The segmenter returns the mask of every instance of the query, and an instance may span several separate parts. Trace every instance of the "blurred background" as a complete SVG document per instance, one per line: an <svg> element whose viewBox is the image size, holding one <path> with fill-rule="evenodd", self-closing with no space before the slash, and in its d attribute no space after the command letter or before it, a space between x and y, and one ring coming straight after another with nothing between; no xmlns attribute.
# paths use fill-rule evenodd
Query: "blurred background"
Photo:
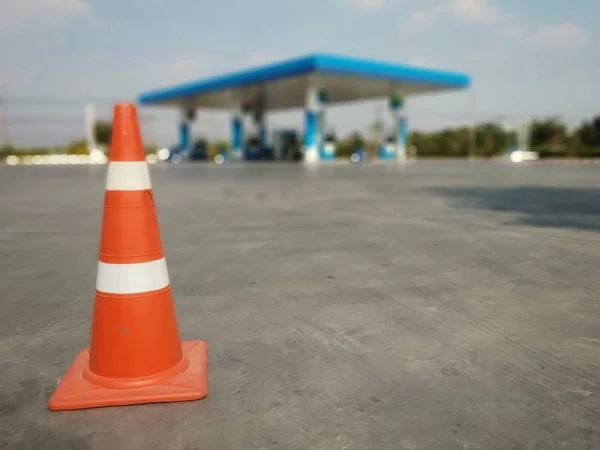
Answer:
<svg viewBox="0 0 600 450"><path fill-rule="evenodd" d="M133 100L144 91L320 51L383 60L421 67L464 72L471 76L474 84L469 91L407 98L405 107L410 120L409 144L414 157L489 157L502 154L518 143L518 135L527 137L530 148L544 157L600 157L600 96L596 83L600 70L593 19L600 13L597 3L583 0L575 6L552 0L543 8L514 0L499 2L484 0L407 1L383 0L308 0L302 3L262 0L248 4L234 0L208 1L174 0L166 4L160 1L28 0L8 0L0 6L0 153L3 157L13 153L84 152L92 130L99 145L106 144L112 105L119 100ZM384 100L328 108L327 131L339 140L338 156L344 158L363 143L368 149L392 129ZM177 112L145 107L140 111L143 134L149 153L177 142ZM208 153L229 144L229 117L227 113L198 110L198 118L192 125L192 138L206 140ZM269 115L269 127L302 127L302 110Z"/></svg>
<svg viewBox="0 0 600 450"><path fill-rule="evenodd" d="M451 126L412 128L409 137L410 156L422 158L461 158L470 157L489 158L499 156L519 143L520 133L526 133L530 149L539 153L541 158L600 158L600 114L585 119L571 118L560 115L538 116L516 115L475 111L446 111L424 108L408 104L408 113L413 123L456 124ZM117 99L51 98L4 97L0 106L0 149L2 158L12 154L89 154L90 138L101 148L106 148L110 141L112 108ZM381 136L391 133L393 125L387 116L385 102L370 102L356 105L328 108L329 131L338 138L338 158L347 158L360 147L375 149ZM159 149L173 145L177 140L175 124L178 118L173 112L148 109L143 108L140 113L140 123L148 153L156 153ZM209 159L223 147L229 148L229 114L200 110L192 128L194 139L206 140ZM301 111L271 114L269 122L284 126L302 126ZM353 128L344 123L343 117L358 111L365 123Z"/></svg>

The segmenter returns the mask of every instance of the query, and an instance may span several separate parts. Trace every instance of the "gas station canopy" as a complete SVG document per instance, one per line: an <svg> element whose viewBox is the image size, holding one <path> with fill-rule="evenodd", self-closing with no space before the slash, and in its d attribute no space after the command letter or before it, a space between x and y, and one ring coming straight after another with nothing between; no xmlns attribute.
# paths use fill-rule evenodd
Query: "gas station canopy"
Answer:
<svg viewBox="0 0 600 450"><path fill-rule="evenodd" d="M468 88L471 82L470 77L462 73L435 70L372 60L351 58L326 54L315 54L307 56L171 87L143 93L138 100L141 105L168 106L181 108L230 109L235 108L242 102L260 103L261 110L272 111L305 107L307 88L317 87L327 92L327 104L335 104L397 95L405 96Z"/></svg>

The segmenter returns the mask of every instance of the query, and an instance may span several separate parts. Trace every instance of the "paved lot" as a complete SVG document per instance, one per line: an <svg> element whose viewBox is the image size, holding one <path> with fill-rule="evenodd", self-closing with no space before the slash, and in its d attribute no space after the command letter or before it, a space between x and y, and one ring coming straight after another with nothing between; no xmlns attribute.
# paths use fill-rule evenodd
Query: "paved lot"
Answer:
<svg viewBox="0 0 600 450"><path fill-rule="evenodd" d="M0 449L312 449L482 449L600 449L600 165L511 165L479 163L421 163L407 165L327 166L315 171L292 165L217 166L213 165L154 166L151 171L182 338L209 341L209 398L195 402L50 413L46 401L80 349L88 345L103 197L104 167L0 167Z"/></svg>

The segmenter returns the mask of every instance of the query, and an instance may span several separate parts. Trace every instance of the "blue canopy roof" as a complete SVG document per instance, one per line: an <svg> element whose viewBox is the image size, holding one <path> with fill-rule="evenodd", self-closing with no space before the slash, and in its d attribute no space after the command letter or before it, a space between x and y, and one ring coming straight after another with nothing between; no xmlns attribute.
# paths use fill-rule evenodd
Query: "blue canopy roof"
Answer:
<svg viewBox="0 0 600 450"><path fill-rule="evenodd" d="M290 60L166 88L143 93L138 100L143 105L155 105L164 104L222 108L237 105L239 101L253 99L260 95L265 98L265 109L277 109L303 106L304 102L304 92L309 84L321 86L328 90L328 102L333 103L344 102L368 98L381 97L393 94L409 95L442 90L469 88L471 81L469 76L458 72L436 70L364 59L351 58L326 54L315 54Z"/></svg>

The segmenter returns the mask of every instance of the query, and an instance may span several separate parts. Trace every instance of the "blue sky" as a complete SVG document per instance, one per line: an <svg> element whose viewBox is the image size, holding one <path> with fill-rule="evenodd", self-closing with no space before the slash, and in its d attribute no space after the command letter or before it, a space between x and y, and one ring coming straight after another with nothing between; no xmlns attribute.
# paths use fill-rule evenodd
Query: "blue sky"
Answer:
<svg viewBox="0 0 600 450"><path fill-rule="evenodd" d="M99 116L109 118L112 101L134 99L140 92L227 71L315 52L327 52L463 71L474 77L472 93L462 92L409 100L407 106L412 128L431 129L502 117L510 125L527 116L561 115L571 125L600 112L600 45L592 22L600 16L600 2L589 0L566 1L562 0L305 0L301 2L276 0L1 0L0 13L0 95L6 98L0 117L0 138L28 144L59 143L82 134L83 101L93 99ZM331 110L328 123L340 134L367 127L383 103L370 102ZM153 109L145 112L143 127L147 139L163 145L176 140L176 114ZM228 135L228 120L225 114L201 114L192 132L222 138ZM270 126L302 126L299 111L270 117ZM23 98L68 98L71 102L24 102Z"/></svg>

